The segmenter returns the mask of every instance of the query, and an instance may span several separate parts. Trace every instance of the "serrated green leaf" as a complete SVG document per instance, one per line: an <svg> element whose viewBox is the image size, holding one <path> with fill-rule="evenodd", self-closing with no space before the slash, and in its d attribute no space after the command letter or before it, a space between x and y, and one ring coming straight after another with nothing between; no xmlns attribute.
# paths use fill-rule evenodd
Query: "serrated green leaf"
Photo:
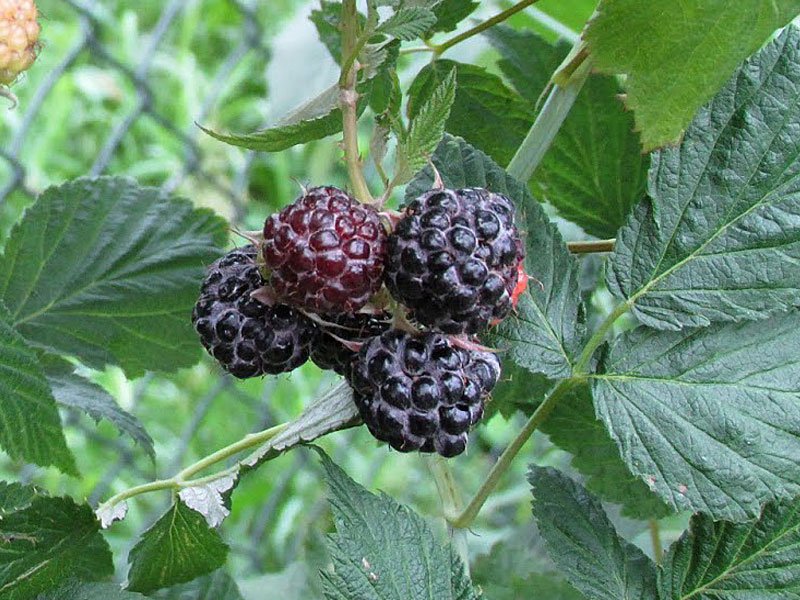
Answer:
<svg viewBox="0 0 800 600"><path fill-rule="evenodd" d="M677 332L663 332L641 327L617 338L603 359L593 383L594 406L618 446L627 466L675 509L701 511L717 519L742 520L756 518L763 502L800 493L800 404L800 352L800 314L794 312L764 321L717 325Z"/></svg>
<svg viewBox="0 0 800 600"><path fill-rule="evenodd" d="M376 31L402 40L411 41L423 35L429 28L435 24L437 19L435 14L429 9L417 7L404 8L397 11L386 21L378 26Z"/></svg>
<svg viewBox="0 0 800 600"><path fill-rule="evenodd" d="M522 228L527 250L524 269L532 278L525 293L521 294L516 311L499 325L490 343L507 350L507 355L519 365L534 373L539 373L552 377L563 377L571 372L571 360L583 337L581 301L579 287L577 262L570 254L557 230L524 185L511 177L485 154L466 143L463 139L446 135L431 158L448 188L482 187L505 195L515 203L518 211L525 213L526 223ZM433 182L432 170L429 165L409 183L406 190L407 201L429 189Z"/></svg>
<svg viewBox="0 0 800 600"><path fill-rule="evenodd" d="M40 592L62 584L66 575L91 581L106 578L113 573L112 555L108 546L99 531L99 524L91 508L85 504L77 504L70 498L50 498L37 495L25 506L12 512L3 513L0 523L0 597L4 600L28 600Z"/></svg>
<svg viewBox="0 0 800 600"><path fill-rule="evenodd" d="M146 600L146 597L138 593L126 591L122 590L119 585L112 583L88 583L75 580L72 580L56 589L40 594L36 600Z"/></svg>
<svg viewBox="0 0 800 600"><path fill-rule="evenodd" d="M333 562L333 572L322 571L323 586L326 597L331 600L426 600L433 598L444 600L478 600L462 563L453 549L439 544L424 521L412 511L384 495L375 496L356 483L319 449L331 495L330 500L337 532L331 535L329 546Z"/></svg>
<svg viewBox="0 0 800 600"><path fill-rule="evenodd" d="M22 509L29 505L36 496L41 494L35 487L14 482L8 483L4 481L0 481L0 519L5 514L17 511Z"/></svg>
<svg viewBox="0 0 800 600"><path fill-rule="evenodd" d="M0 300L0 399L0 446L12 458L31 462L44 466L53 465L69 475L78 475L74 458L66 444L55 400L46 382L37 354L11 326L11 315Z"/></svg>
<svg viewBox="0 0 800 600"><path fill-rule="evenodd" d="M648 150L677 140L697 109L710 98L725 82L739 62L761 46L775 29L786 24L800 12L800 0L740 0L736 2L725 0L669 0L658 2L647 0L602 0L584 35L595 70L611 75L622 73L627 75L626 106L633 111L637 129L641 131L643 147Z"/></svg>
<svg viewBox="0 0 800 600"><path fill-rule="evenodd" d="M579 485L555 469L532 466L529 479L533 487L533 512L552 559L574 587L592 600L656 600L656 574L654 564L636 547L619 537L604 511L600 502Z"/></svg>
<svg viewBox="0 0 800 600"><path fill-rule="evenodd" d="M499 77L479 67L449 60L437 60L424 67L417 75L408 92L409 99L407 109L409 118L415 118L435 89L455 70L456 82L456 93L445 127L447 132L464 138L468 143L485 152L501 165L507 164L526 135L534 119L533 104L527 102L518 94L507 87Z"/></svg>
<svg viewBox="0 0 800 600"><path fill-rule="evenodd" d="M121 408L106 390L76 373L74 365L58 357L46 355L41 358L46 379L58 404L88 415L97 422L105 418L122 433L127 434L131 439L142 447L151 459L156 458L152 439L137 418Z"/></svg>
<svg viewBox="0 0 800 600"><path fill-rule="evenodd" d="M785 502L767 504L758 520L750 523L715 522L708 515L698 514L693 516L688 530L668 551L659 572L659 590L661 600L714 600L720 598L736 598L758 600L776 600L800 597L800 498Z"/></svg>
<svg viewBox="0 0 800 600"><path fill-rule="evenodd" d="M426 155L433 153L443 136L445 124L448 118L456 94L456 80L455 71L451 71L436 87L426 102L422 105L410 124L407 137L398 145L395 172L396 183L404 183L427 162Z"/></svg>
<svg viewBox="0 0 800 600"><path fill-rule="evenodd" d="M338 64L341 60L341 33L339 28L342 6L341 2L325 0L320 0L320 8L311 11L309 18L315 26L320 39L326 47L333 58Z"/></svg>
<svg viewBox="0 0 800 600"><path fill-rule="evenodd" d="M210 574L195 579L190 582L173 586L155 593L150 597L164 600L244 600L235 580L222 569Z"/></svg>
<svg viewBox="0 0 800 600"><path fill-rule="evenodd" d="M228 547L215 530L209 528L203 516L186 506L182 501L178 500L154 525L144 532L130 553L128 561L130 565L128 589L146 594L158 589L189 581L218 569L224 564L228 551Z"/></svg>
<svg viewBox="0 0 800 600"><path fill-rule="evenodd" d="M633 475L620 457L618 449L602 422L596 416L588 385L582 384L572 388L563 396L540 428L542 432L548 435L553 443L573 455L571 465L587 477L585 484L588 490L597 495L600 499L621 505L623 516L644 520L664 517L673 511L639 478Z"/></svg>
<svg viewBox="0 0 800 600"><path fill-rule="evenodd" d="M617 97L622 89L613 77L593 75L588 78L562 126L530 181L532 192L537 199L548 202L557 208L561 216L578 224L589 234L603 238L613 237L625 221L632 205L644 197L649 158L640 152L640 141L630 113L625 111ZM487 37L504 58L497 63L518 92L533 106L538 102L550 75L569 51L569 44L562 43L554 46L530 31L519 31L503 26L488 29ZM536 65L529 66L532 58Z"/></svg>
<svg viewBox="0 0 800 600"><path fill-rule="evenodd" d="M222 252L218 249L226 237L224 222L209 211L193 209L188 201L170 198L156 188L142 187L126 177L80 178L44 191L12 232L0 264L0 297L10 310L14 327L29 343L50 352L77 356L89 366L101 368L107 363L118 364L132 377L148 369L162 371L193 365L201 354L189 317L207 266Z"/></svg>
<svg viewBox="0 0 800 600"><path fill-rule="evenodd" d="M433 10L436 17L436 21L432 31L447 32L455 30L459 23L477 9L479 2L464 0L441 0L433 4Z"/></svg>
<svg viewBox="0 0 800 600"><path fill-rule="evenodd" d="M554 385L554 381L539 373L533 373L517 365L509 358L504 357L501 361L501 378L492 390L491 395L485 406L485 419L490 418L495 412L499 412L506 418L510 418L519 410L529 415L544 399L546 394Z"/></svg>
<svg viewBox="0 0 800 600"><path fill-rule="evenodd" d="M800 30L792 27L743 65L709 105L700 110L678 146L655 153L650 174L649 199L638 206L618 237L607 274L608 290L631 305L634 313L644 324L661 329L675 329L686 326L707 326L710 322L760 319L800 303L800 203L796 200L800 187L800 137L794 134L800 123L800 105L796 100L800 90Z"/></svg>

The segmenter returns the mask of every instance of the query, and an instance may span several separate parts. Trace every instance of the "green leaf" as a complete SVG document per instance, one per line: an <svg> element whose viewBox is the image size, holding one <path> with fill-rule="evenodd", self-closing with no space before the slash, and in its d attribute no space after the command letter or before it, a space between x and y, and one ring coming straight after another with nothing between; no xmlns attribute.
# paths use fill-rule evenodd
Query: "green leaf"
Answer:
<svg viewBox="0 0 800 600"><path fill-rule="evenodd" d="M612 238L624 223L632 205L644 197L649 158L640 152L640 141L630 113L625 111L617 97L622 91L613 77L593 75L588 78L562 126L530 181L532 192L539 200L548 202L557 208L561 216L578 224L589 234L603 238ZM552 45L532 32L513 30L507 26L488 29L487 37L504 58L498 64L518 92L533 106L538 102L550 75L569 51L569 44ZM530 67L531 56L536 64Z"/></svg>
<svg viewBox="0 0 800 600"><path fill-rule="evenodd" d="M216 531L209 528L203 516L186 506L183 501L178 500L154 525L145 532L130 553L129 558L130 570L128 576L130 590L148 593L161 588L190 581L215 570L223 565L227 556L228 548Z"/></svg>
<svg viewBox="0 0 800 600"><path fill-rule="evenodd" d="M436 16L432 11L425 8L413 7L400 9L396 12L386 21L378 26L376 31L402 40L411 41L423 35L436 21Z"/></svg>
<svg viewBox="0 0 800 600"><path fill-rule="evenodd" d="M799 597L800 593L800 498L787 502L766 504L759 520L749 523L714 522L708 515L699 514L692 516L689 529L669 550L664 559L659 575L660 598L664 600L693 600L727 598L774 600Z"/></svg>
<svg viewBox="0 0 800 600"><path fill-rule="evenodd" d="M210 574L195 579L190 582L170 587L151 595L151 597L163 600L244 600L236 583L225 571L220 569Z"/></svg>
<svg viewBox="0 0 800 600"><path fill-rule="evenodd" d="M201 353L189 317L207 266L216 258L225 239L224 222L209 211L193 209L188 201L171 198L155 188L141 187L129 178L104 177L78 179L46 190L28 210L12 232L0 264L0 296L10 310L14 327L28 342L47 351L77 356L88 365L99 368L108 363L120 364L131 377L150 369L163 371L193 365Z"/></svg>
<svg viewBox="0 0 800 600"><path fill-rule="evenodd" d="M309 18L315 26L320 39L326 47L337 64L341 62L341 34L339 27L341 15L342 3L340 2L325 0L320 0L320 8L311 11ZM359 15L362 19L363 23L363 16Z"/></svg>
<svg viewBox="0 0 800 600"><path fill-rule="evenodd" d="M742 520L756 518L763 502L800 493L800 404L800 353L800 314L794 312L764 321L717 325L677 332L661 332L643 327L619 336L601 361L600 373L594 377L593 390L597 414L604 422L629 468L675 509L701 511L717 519Z"/></svg>
<svg viewBox="0 0 800 600"><path fill-rule="evenodd" d="M118 584L110 583L87 583L74 580L70 580L69 582L55 590L49 591L38 596L36 600L146 600L146 596L136 593L122 590Z"/></svg>
<svg viewBox="0 0 800 600"><path fill-rule="evenodd" d="M625 300L643 323L660 329L675 329L685 326L707 326L710 322L760 319L800 303L800 208L797 198L800 187L800 138L795 134L800 121L800 105L796 102L800 89L800 30L792 27L743 65L709 105L701 109L678 146L655 153L650 173L649 200L639 204L618 237L607 275L607 285L614 295Z"/></svg>
<svg viewBox="0 0 800 600"><path fill-rule="evenodd" d="M540 428L554 444L574 455L571 465L587 477L585 487L601 499L621 505L623 516L643 520L665 517L673 511L639 478L633 475L620 457L618 449L602 422L596 416L588 385L582 384L572 388L563 396Z"/></svg>
<svg viewBox="0 0 800 600"><path fill-rule="evenodd" d="M424 521L412 511L384 495L375 496L354 482L319 449L331 495L330 500L337 532L330 536L329 546L333 561L333 571L321 572L326 598L333 600L420 600L433 598L444 600L478 600L462 563L453 549L439 544Z"/></svg>
<svg viewBox="0 0 800 600"><path fill-rule="evenodd" d="M28 506L37 495L41 495L39 491L35 487L28 485L23 485L16 482L8 483L4 481L0 481L0 518L7 513L18 511Z"/></svg>
<svg viewBox="0 0 800 600"><path fill-rule="evenodd" d="M77 504L70 498L48 498L37 494L24 506L10 512L4 512L0 521L0 597L4 600L28 600L40 592L62 584L66 575L87 580L103 579L113 574L112 556L109 548L99 531L99 524L91 508L86 504Z"/></svg>
<svg viewBox="0 0 800 600"><path fill-rule="evenodd" d="M55 401L47 384L36 353L10 325L11 316L0 301L0 399L0 446L12 458L31 462L44 466L53 465L69 475L78 475L73 455L67 447Z"/></svg>
<svg viewBox="0 0 800 600"><path fill-rule="evenodd" d="M503 347L514 362L532 372L554 377L562 377L571 374L572 356L578 348L583 337L582 314L577 261L569 252L555 226L550 222L538 202L533 199L525 186L511 177L485 154L469 145L462 139L446 135L431 159L449 188L482 187L505 195L515 203L518 211L525 213L526 247L525 270L532 278L525 293L521 294L516 312L498 326L492 344ZM433 181L432 171L429 165L408 184L406 191L407 202L429 189Z"/></svg>
<svg viewBox="0 0 800 600"><path fill-rule="evenodd" d="M636 547L619 537L602 508L600 502L579 485L555 469L534 467L530 471L529 479L533 487L533 512L552 559L574 587L592 600L656 600L656 575L654 564Z"/></svg>
<svg viewBox="0 0 800 600"><path fill-rule="evenodd" d="M423 68L416 77L409 90L408 114L413 120L431 95L433 90L455 71L457 87L454 101L445 128L451 134L463 137L467 142L490 155L495 161L503 165L508 163L527 133L534 119L533 106L512 90L507 87L499 77L479 67L449 60L437 60Z"/></svg>
<svg viewBox="0 0 800 600"><path fill-rule="evenodd" d="M436 17L436 22L432 31L447 32L455 30L459 23L477 9L479 2L463 0L441 0L438 2L434 3L433 10Z"/></svg>
<svg viewBox="0 0 800 600"><path fill-rule="evenodd" d="M75 366L60 358L52 355L46 355L41 358L45 376L50 386L56 402L61 405L86 414L98 422L102 419L106 419L142 447L151 459L156 458L152 439L137 418L121 408L105 389L74 372Z"/></svg>
<svg viewBox="0 0 800 600"><path fill-rule="evenodd" d="M500 412L507 419L511 417L519 410L529 415L544 399L546 394L555 385L552 380L538 373L533 373L515 364L511 359L503 357L501 361L501 378L493 389L489 400L485 405L485 420L496 412Z"/></svg>
<svg viewBox="0 0 800 600"><path fill-rule="evenodd" d="M454 100L456 89L455 71L451 71L436 87L431 95L421 107L410 123L408 135L398 146L395 170L395 177L400 184L406 181L427 162L426 155L433 153L443 136L445 124L448 118Z"/></svg>
<svg viewBox="0 0 800 600"><path fill-rule="evenodd" d="M697 109L723 85L738 63L760 47L775 29L784 25L800 12L800 0L740 0L736 2L725 0L667 0L659 2L648 0L602 0L584 35L595 70L611 75L622 73L627 75L627 107L633 110L637 129L641 131L645 151L676 140Z"/></svg>

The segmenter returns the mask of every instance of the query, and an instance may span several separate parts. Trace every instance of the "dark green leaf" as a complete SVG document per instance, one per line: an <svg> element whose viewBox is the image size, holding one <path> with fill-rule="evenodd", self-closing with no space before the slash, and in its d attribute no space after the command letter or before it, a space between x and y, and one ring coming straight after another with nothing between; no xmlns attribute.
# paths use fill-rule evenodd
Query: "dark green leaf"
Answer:
<svg viewBox="0 0 800 600"><path fill-rule="evenodd" d="M556 563L573 586L592 600L656 600L656 575L654 564L636 547L619 537L602 508L600 502L579 485L555 469L532 467L529 478L533 488L533 512L552 559Z"/></svg>
<svg viewBox="0 0 800 600"><path fill-rule="evenodd" d="M678 146L654 154L648 191L654 200L641 203L619 234L607 276L609 291L631 304L634 313L644 324L661 329L675 329L685 326L707 326L710 322L760 319L800 303L800 203L796 200L800 187L800 137L795 134L800 122L800 69L800 30L792 27L743 65L709 105L700 110Z"/></svg>
<svg viewBox="0 0 800 600"><path fill-rule="evenodd" d="M375 496L354 482L320 450L323 465L331 492L330 500L337 532L330 536L330 550L333 561L333 571L322 571L325 596L331 600L425 600L433 598L444 600L478 600L463 565L453 549L439 544L424 521L412 511L384 495Z"/></svg>
<svg viewBox="0 0 800 600"><path fill-rule="evenodd" d="M597 419L588 386L580 385L570 389L560 400L541 427L542 432L547 434L552 442L574 455L571 465L587 477L586 487L603 500L622 505L622 514L629 517L646 520L666 516L672 511L641 479L633 475L620 457L618 449L602 422Z"/></svg>
<svg viewBox="0 0 800 600"><path fill-rule="evenodd" d="M21 510L29 505L36 496L40 494L38 490L32 486L19 484L15 482L9 483L0 480L0 518L5 514Z"/></svg>
<svg viewBox="0 0 800 600"><path fill-rule="evenodd" d="M152 439L137 418L121 408L111 396L102 387L75 373L75 366L66 361L51 355L45 355L42 359L42 366L56 402L61 405L86 414L98 422L102 419L108 419L120 432L128 435L145 450L152 460L155 456Z"/></svg>
<svg viewBox="0 0 800 600"><path fill-rule="evenodd" d="M697 514L692 517L689 529L669 550L664 559L659 576L659 588L661 600L713 600L721 598L735 598L758 600L776 600L800 597L800 499L782 503L770 503L765 506L759 520L749 523L733 523L725 521L715 521L707 515Z"/></svg>
<svg viewBox="0 0 800 600"><path fill-rule="evenodd" d="M464 0L441 0L433 5L433 10L436 17L436 22L433 31L437 31L444 32L453 31L461 21L471 14L479 6L479 2Z"/></svg>
<svg viewBox="0 0 800 600"><path fill-rule="evenodd" d="M142 536L130 553L129 558L130 569L128 577L130 590L148 593L161 588L189 581L218 569L225 561L228 551L228 547L215 530L209 528L203 516L188 507L180 499L149 529Z"/></svg>
<svg viewBox="0 0 800 600"><path fill-rule="evenodd" d="M455 97L445 128L451 134L463 137L467 142L490 155L495 161L503 165L508 163L527 133L534 119L533 106L512 90L507 87L499 77L479 67L449 60L437 60L421 70L410 87L407 111L410 118L414 118L437 86L455 70L457 86Z"/></svg>
<svg viewBox="0 0 800 600"><path fill-rule="evenodd" d="M536 197L555 206L563 217L580 225L589 234L603 238L612 238L624 223L632 205L644 197L649 158L640 152L640 141L630 113L626 112L617 97L622 91L613 77L595 75L589 77L545 156L531 179L531 188ZM498 64L518 92L532 104L537 103L550 75L570 49L568 44L552 45L530 31L520 32L507 27L489 29L487 36L504 58ZM537 63L533 68L529 65L531 58Z"/></svg>
<svg viewBox="0 0 800 600"><path fill-rule="evenodd" d="M456 91L455 71L451 71L436 87L413 118L410 125L408 135L398 146L395 173L396 180L400 183L404 183L427 162L426 155L433 153L442 138L444 127L450 113Z"/></svg>
<svg viewBox="0 0 800 600"><path fill-rule="evenodd" d="M490 398L485 407L486 419L496 412L500 412L505 418L509 418L519 411L529 414L542 402L546 394L553 387L554 382L541 374L533 373L517 365L509 358L502 358L502 365L501 378L493 389Z"/></svg>
<svg viewBox="0 0 800 600"><path fill-rule="evenodd" d="M70 498L50 498L37 495L29 503L15 511L3 513L0 522L0 597L4 600L28 600L40 592L61 585L67 576L88 580L104 579L113 573L112 556L108 546L99 531L99 524L91 508L85 504L78 505Z"/></svg>
<svg viewBox="0 0 800 600"><path fill-rule="evenodd" d="M72 580L57 589L38 595L37 600L146 600L146 597L138 593L123 591L118 584L110 583L87 583L74 580Z"/></svg>
<svg viewBox="0 0 800 600"><path fill-rule="evenodd" d="M67 447L55 401L46 381L36 353L10 325L11 316L0 301L0 400L0 446L11 458L32 462L43 466L54 465L67 474L78 475L73 455Z"/></svg>
<svg viewBox="0 0 800 600"><path fill-rule="evenodd" d="M102 367L109 362L119 364L131 375L139 375L146 369L169 370L194 364L201 354L189 316L207 265L215 259L226 236L223 221L207 210L194 210L189 202L168 197L156 188L140 187L131 178L82 178L45 190L13 230L0 263L0 296L11 311L13 325L30 343L51 352L75 355L92 367Z"/></svg>
<svg viewBox="0 0 800 600"><path fill-rule="evenodd" d="M595 69L610 75L627 73L627 106L634 111L637 129L642 131L643 146L648 150L676 140L697 109L721 87L739 62L761 46L775 29L788 23L800 10L799 0L664 0L656 3L651 0L602 0L584 35Z"/></svg>
<svg viewBox="0 0 800 600"><path fill-rule="evenodd" d="M320 8L311 11L309 18L316 27L320 39L327 48L334 60L338 63L341 61L341 33L339 28L342 6L341 2L325 0L320 0Z"/></svg>
<svg viewBox="0 0 800 600"><path fill-rule="evenodd" d="M401 9L393 14L389 19L377 27L377 32L407 41L413 40L423 35L436 21L436 15L430 10L425 8L415 7Z"/></svg>
<svg viewBox="0 0 800 600"><path fill-rule="evenodd" d="M720 325L677 332L662 332L642 327L618 337L604 358L592 386L597 411L619 448L625 463L672 507L703 512L716 519L742 520L756 518L763 502L800 493L800 377L800 313L790 313L764 321Z"/></svg>
<svg viewBox="0 0 800 600"><path fill-rule="evenodd" d="M507 354L514 362L532 372L554 377L563 377L571 372L571 360L583 337L581 298L579 291L577 262L570 254L557 230L524 185L513 179L484 153L472 147L462 139L446 135L432 158L446 186L451 188L480 187L504 194L514 202L518 211L525 213L526 223L524 232L527 251L525 269L532 278L525 293L521 294L516 313L502 322L491 343L508 350ZM433 181L432 169L428 166L406 187L407 201L429 189Z"/></svg>
<svg viewBox="0 0 800 600"><path fill-rule="evenodd" d="M151 597L163 600L244 600L236 583L224 570L218 570L211 574L200 577L189 582L168 588L151 595Z"/></svg>

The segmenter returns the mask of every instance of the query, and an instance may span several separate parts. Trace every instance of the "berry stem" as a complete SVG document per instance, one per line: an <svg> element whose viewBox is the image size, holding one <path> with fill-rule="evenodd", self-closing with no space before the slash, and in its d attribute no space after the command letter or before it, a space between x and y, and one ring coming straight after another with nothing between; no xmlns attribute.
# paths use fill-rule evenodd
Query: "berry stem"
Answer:
<svg viewBox="0 0 800 600"><path fill-rule="evenodd" d="M425 455L427 464L433 478L442 502L443 515L447 521L460 513L463 505L461 494L447 460L437 454ZM454 527L448 521L448 528L453 546L462 560L467 575L469 575L469 560L466 530Z"/></svg>
<svg viewBox="0 0 800 600"><path fill-rule="evenodd" d="M464 510L454 518L447 518L453 527L464 529L469 528L477 516L488 497L497 485L501 477L524 445L538 427L546 419L565 392L584 379L577 377L562 379L556 387L536 409L520 432L503 452L488 474L487 478Z"/></svg>
<svg viewBox="0 0 800 600"><path fill-rule="evenodd" d="M648 527L650 535L654 560L656 565L660 565L662 561L662 546L660 538L660 531L658 519L650 519L648 522Z"/></svg>
<svg viewBox="0 0 800 600"><path fill-rule="evenodd" d="M439 57L444 51L461 42L480 33L485 30L495 25L504 21L518 12L535 3L538 0L523 0L489 19L480 23L472 28L445 41L429 48L433 53L433 60ZM415 48L414 50L417 51L423 50Z"/></svg>
<svg viewBox="0 0 800 600"><path fill-rule="evenodd" d="M567 242L567 246L570 252L577 254L605 252L611 252L617 239L613 238L606 240L597 240L579 241Z"/></svg>
<svg viewBox="0 0 800 600"><path fill-rule="evenodd" d="M363 174L358 143L356 102L358 97L356 89L357 73L356 58L360 49L368 38L367 34L359 36L359 26L355 0L344 0L341 13L342 49L341 75L339 80L340 104L343 120L343 146L348 173L354 196L361 202L369 203L373 201Z"/></svg>

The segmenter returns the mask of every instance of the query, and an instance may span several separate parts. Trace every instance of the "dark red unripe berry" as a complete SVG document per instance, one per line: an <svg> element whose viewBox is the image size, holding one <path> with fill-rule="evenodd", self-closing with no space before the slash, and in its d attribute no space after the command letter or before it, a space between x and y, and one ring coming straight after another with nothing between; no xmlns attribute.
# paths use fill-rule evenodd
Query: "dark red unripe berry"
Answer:
<svg viewBox="0 0 800 600"><path fill-rule="evenodd" d="M447 458L465 451L469 429L483 416L483 401L500 377L500 362L494 354L455 346L444 334L430 331L414 336L395 328L373 339L362 347L352 367L350 379L359 413L372 434L399 451L437 452Z"/></svg>
<svg viewBox="0 0 800 600"><path fill-rule="evenodd" d="M341 189L331 186L322 186L309 189L292 203L265 220L263 254L270 275L269 284L279 298L288 303L321 314L353 313L365 305L371 295L380 288L383 271L386 233L376 210L370 206L361 204Z"/></svg>
<svg viewBox="0 0 800 600"><path fill-rule="evenodd" d="M308 359L310 344L318 334L316 327L309 319L285 304L265 305L251 297L251 293L264 284L256 263L257 250L253 245L230 252L211 265L192 313L192 321L204 347L225 369L238 379L290 371L304 363Z"/></svg>
<svg viewBox="0 0 800 600"><path fill-rule="evenodd" d="M411 202L387 241L385 280L389 290L395 298L410 308L414 317L421 323L449 333L474 333L507 316L513 307L512 297L519 280L520 265L525 253L515 223L515 207L507 197L484 189L468 188L459 190L439 189L430 190Z"/></svg>

